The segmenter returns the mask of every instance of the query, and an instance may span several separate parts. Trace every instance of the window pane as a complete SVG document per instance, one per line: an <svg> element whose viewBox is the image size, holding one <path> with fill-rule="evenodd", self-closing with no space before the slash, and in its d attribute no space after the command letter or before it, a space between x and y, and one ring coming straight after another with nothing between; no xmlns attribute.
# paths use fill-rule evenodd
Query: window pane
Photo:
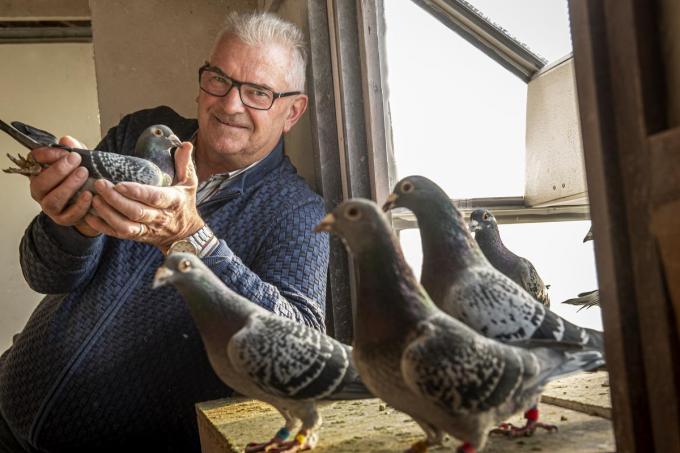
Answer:
<svg viewBox="0 0 680 453"><path fill-rule="evenodd" d="M466 0L488 19L506 30L508 34L526 45L535 53L551 62L561 58L572 52L572 47L569 20L567 0Z"/></svg>
<svg viewBox="0 0 680 453"><path fill-rule="evenodd" d="M548 291L551 299L551 311L580 326L602 329L600 307L585 309L578 312L578 307L562 304L564 300L574 297L579 293L596 289L597 283L592 241L584 243L582 241L590 226L590 221L523 224L505 224L499 225L501 237L506 246L514 253L531 261L546 284L551 286ZM422 253L419 230L410 229L400 231L400 239L406 259L419 279L422 262Z"/></svg>
<svg viewBox="0 0 680 453"><path fill-rule="evenodd" d="M524 170L526 99L526 84L490 58L410 1L387 1L385 5L389 97L398 177L420 173L436 181L452 198L492 197L497 196L520 196L524 194Z"/></svg>

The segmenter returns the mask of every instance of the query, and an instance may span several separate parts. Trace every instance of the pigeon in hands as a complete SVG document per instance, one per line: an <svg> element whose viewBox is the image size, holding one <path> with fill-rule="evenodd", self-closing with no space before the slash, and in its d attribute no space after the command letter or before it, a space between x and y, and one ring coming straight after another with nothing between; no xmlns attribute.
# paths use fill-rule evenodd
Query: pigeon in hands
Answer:
<svg viewBox="0 0 680 453"><path fill-rule="evenodd" d="M145 129L138 139L132 156L111 152L73 148L58 144L56 137L50 133L20 122L14 122L10 125L0 120L0 128L20 143L31 150L42 147L54 147L77 153L81 156L81 166L87 168L90 176L81 189L96 193L93 182L99 179L107 179L114 184L127 181L158 186L170 186L174 178L174 160L171 150L181 145L179 138L166 125L155 125ZM19 168L6 168L3 172L23 174L27 176L38 175L44 166L34 160L30 151L25 159L20 155L16 158L8 154L8 156Z"/></svg>
<svg viewBox="0 0 680 453"><path fill-rule="evenodd" d="M313 448L318 440L318 430L322 421L317 411L317 404L322 401L373 398L362 382L353 366L351 348L314 329L268 311L231 290L194 254L171 253L155 274L154 287L172 283L183 296L199 331L211 365L220 379L235 391L248 397L263 401L275 407L285 419L285 426L279 430L271 440L261 443L251 443L245 448L247 453L259 451L290 453ZM292 441L286 441L299 420L303 423Z"/></svg>
<svg viewBox="0 0 680 453"><path fill-rule="evenodd" d="M340 235L353 258L358 280L356 311L354 319L354 359L361 378L371 391L396 409L410 415L426 433L426 439L413 444L408 452L425 452L429 446L440 444L445 432L465 442L457 451L470 453L483 448L490 428L515 413L535 405L545 384L551 380L576 371L589 369L603 364L602 353L577 344L542 340L523 341L519 347L504 344L483 336L456 319L439 310L417 281L405 261L397 239L377 204L367 200L355 199L340 204L318 224L315 231L330 231Z"/></svg>
<svg viewBox="0 0 680 453"><path fill-rule="evenodd" d="M504 342L528 340L553 340L580 344L600 351L604 349L602 332L577 326L555 314L535 299L520 286L490 264L469 231L462 214L455 207L446 193L432 181L422 176L409 176L398 182L383 207L384 211L396 207L406 207L415 213L421 233L423 256L421 283L436 305L444 311L485 336ZM532 434L538 426L552 431L555 426L538 423L538 410L533 408L525 414L527 425L518 428L508 424L506 434L513 437Z"/></svg>
<svg viewBox="0 0 680 453"><path fill-rule="evenodd" d="M475 239L487 259L491 265L507 276L545 306L550 307L550 301L546 286L531 262L525 258L516 255L505 246L501 239L498 226L495 218L491 212L485 209L477 209L471 213L469 227L471 232L475 234Z"/></svg>

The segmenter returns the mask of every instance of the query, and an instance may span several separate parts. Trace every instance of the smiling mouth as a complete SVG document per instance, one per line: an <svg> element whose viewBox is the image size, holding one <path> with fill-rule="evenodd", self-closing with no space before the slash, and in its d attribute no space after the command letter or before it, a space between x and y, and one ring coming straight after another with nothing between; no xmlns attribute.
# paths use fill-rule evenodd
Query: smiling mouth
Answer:
<svg viewBox="0 0 680 453"><path fill-rule="evenodd" d="M232 123L227 121L223 121L219 118L218 117L213 115L213 116L216 120L218 122L223 125L231 127L238 128L246 129L249 127L241 125Z"/></svg>

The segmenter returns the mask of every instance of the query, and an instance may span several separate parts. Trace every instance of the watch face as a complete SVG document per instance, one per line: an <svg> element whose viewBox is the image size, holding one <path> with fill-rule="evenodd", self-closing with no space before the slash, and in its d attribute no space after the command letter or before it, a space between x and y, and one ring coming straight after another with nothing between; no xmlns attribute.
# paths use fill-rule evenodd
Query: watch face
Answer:
<svg viewBox="0 0 680 453"><path fill-rule="evenodd" d="M193 244L186 240L182 240L176 242L171 245L168 254L175 252L181 252L188 253L197 254L197 249Z"/></svg>

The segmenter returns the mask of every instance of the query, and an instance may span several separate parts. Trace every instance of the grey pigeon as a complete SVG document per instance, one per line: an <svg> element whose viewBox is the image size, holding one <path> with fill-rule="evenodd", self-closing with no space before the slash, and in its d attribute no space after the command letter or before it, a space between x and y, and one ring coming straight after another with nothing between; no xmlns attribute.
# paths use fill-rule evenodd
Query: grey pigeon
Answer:
<svg viewBox="0 0 680 453"><path fill-rule="evenodd" d="M500 236L499 229L495 218L491 212L485 209L476 209L470 214L469 230L474 233L476 241L491 265L507 276L545 306L550 307L550 300L546 286L533 265L528 259L519 256L510 251L504 244Z"/></svg>
<svg viewBox="0 0 680 453"><path fill-rule="evenodd" d="M417 281L405 261L396 237L376 204L367 200L356 199L343 202L316 227L316 231L331 231L341 236L353 257L358 281L356 312L354 318L354 357L357 368L367 387L376 395L398 410L409 414L426 433L427 438L412 445L409 452L425 452L429 446L441 443L444 432L465 442L457 451L470 453L483 448L490 428L515 413L536 404L545 383L560 376L600 365L603 361L601 352L578 345L552 341L531 340L522 342L522 347L507 345L485 337L437 308Z"/></svg>
<svg viewBox="0 0 680 453"><path fill-rule="evenodd" d="M55 136L47 132L20 122L13 122L11 126L0 120L0 128L16 140L31 150L41 147L55 147L78 153L81 157L81 166L87 168L90 177L81 190L89 190L94 192L94 181L102 178L110 181L114 184L127 181L158 186L171 186L174 176L174 161L171 149L181 145L179 138L166 125L155 125L145 129L138 139L132 156L110 152L72 148L58 144ZM8 157L19 167L2 170L8 173L17 173L29 176L38 174L43 167L33 159L30 151L25 159L20 155L16 158L8 154Z"/></svg>
<svg viewBox="0 0 680 453"><path fill-rule="evenodd" d="M599 290L593 290L591 291L579 293L577 297L566 300L561 303L572 305L581 306L577 311L578 312L585 308L590 308L594 306L599 306L600 304ZM592 225L584 238L583 242L591 241L593 240Z"/></svg>
<svg viewBox="0 0 680 453"><path fill-rule="evenodd" d="M314 447L317 441L321 418L317 411L317 404L322 401L368 398L374 397L362 383L354 367L351 356L351 348L316 330L270 312L232 291L195 255L182 253L171 253L155 274L154 288L171 282L185 299L199 331L211 365L220 379L235 391L248 397L263 401L275 407L285 419L285 424L270 441L259 443L250 443L245 452L265 451L290 453ZM293 441L285 442L299 421L303 423Z"/></svg>
<svg viewBox="0 0 680 453"><path fill-rule="evenodd" d="M436 305L449 315L458 319L485 336L506 342L534 339L539 340L554 340L581 344L603 352L603 339L602 332L576 326L549 310L508 277L490 264L469 231L461 213L457 210L445 192L432 181L422 176L409 176L398 182L383 208L406 207L415 213L421 233L423 256L421 283ZM538 411L534 408L526 413L527 424L519 429L508 424L508 436L530 435L539 427L551 430L556 427L538 423Z"/></svg>

